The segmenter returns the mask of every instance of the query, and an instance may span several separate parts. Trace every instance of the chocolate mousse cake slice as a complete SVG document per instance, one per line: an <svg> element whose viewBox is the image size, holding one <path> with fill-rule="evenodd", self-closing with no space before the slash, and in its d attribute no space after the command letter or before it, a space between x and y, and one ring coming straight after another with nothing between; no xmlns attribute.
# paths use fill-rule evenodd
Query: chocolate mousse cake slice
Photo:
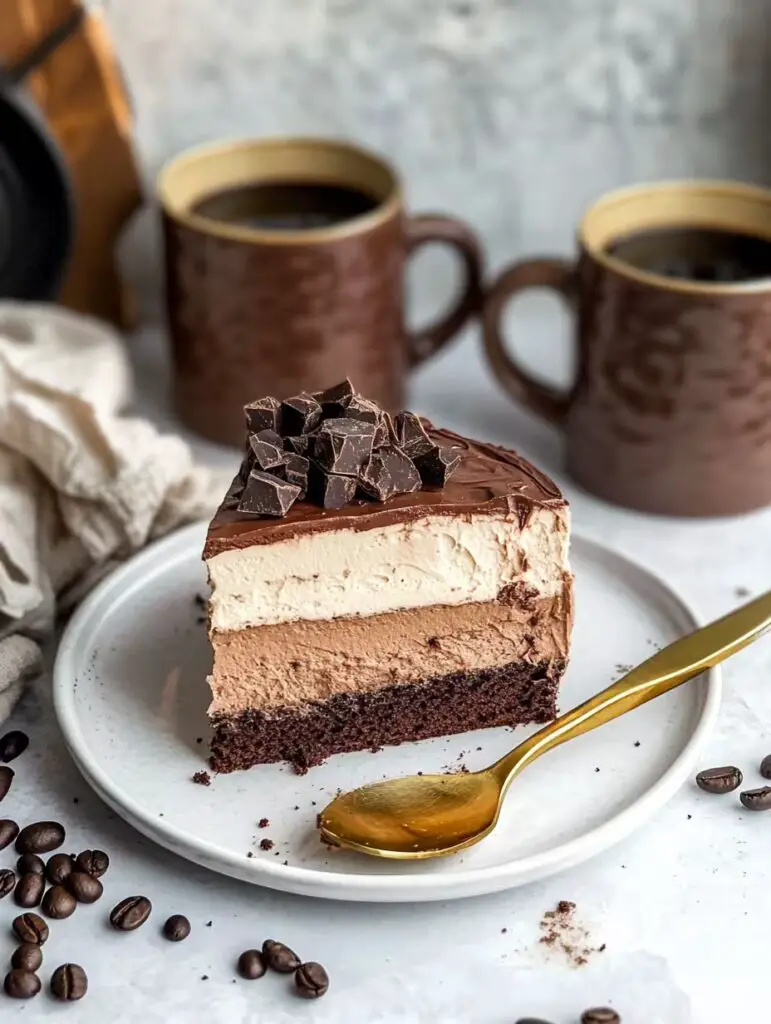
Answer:
<svg viewBox="0 0 771 1024"><path fill-rule="evenodd" d="M246 407L247 443L243 463L210 526L204 550L210 581L209 632L214 658L211 683L212 769L224 772L286 759L301 772L332 754L492 726L548 721L555 716L558 685L567 663L572 616L572 579L568 566L569 509L555 485L516 453L441 430L407 412L391 417L344 385L281 402L267 397Z"/></svg>

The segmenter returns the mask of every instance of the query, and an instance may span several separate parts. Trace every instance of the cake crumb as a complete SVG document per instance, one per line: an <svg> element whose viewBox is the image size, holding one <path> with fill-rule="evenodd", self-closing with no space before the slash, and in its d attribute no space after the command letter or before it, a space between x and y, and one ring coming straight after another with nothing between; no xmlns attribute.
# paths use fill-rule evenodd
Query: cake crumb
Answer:
<svg viewBox="0 0 771 1024"><path fill-rule="evenodd" d="M576 903L566 900L560 900L554 910L545 912L539 924L541 935L539 942L551 950L565 957L573 968L587 965L592 954L605 951L606 947L604 943L598 948L591 945L588 929L575 920Z"/></svg>
<svg viewBox="0 0 771 1024"><path fill-rule="evenodd" d="M211 778L209 772L202 770L194 773L192 777L192 781L197 784L205 786L209 786L211 783Z"/></svg>
<svg viewBox="0 0 771 1024"><path fill-rule="evenodd" d="M267 827L271 824L267 817L262 817L258 822L258 827L262 829Z"/></svg>
<svg viewBox="0 0 771 1024"><path fill-rule="evenodd" d="M261 841L259 845L261 850L265 851L269 851L273 849L274 844L272 840L266 838Z"/></svg>

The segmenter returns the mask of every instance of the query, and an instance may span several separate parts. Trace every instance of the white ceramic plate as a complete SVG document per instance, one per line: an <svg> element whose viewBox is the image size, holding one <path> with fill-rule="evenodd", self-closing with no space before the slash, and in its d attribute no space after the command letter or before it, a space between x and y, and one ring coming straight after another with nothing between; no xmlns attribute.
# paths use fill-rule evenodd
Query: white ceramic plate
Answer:
<svg viewBox="0 0 771 1024"><path fill-rule="evenodd" d="M339 755L301 777L284 765L259 766L251 771L213 777L210 787L193 784L192 774L206 768L209 649L196 594L206 593L205 573L200 554L205 530L197 524L153 545L106 579L73 616L60 645L54 676L55 709L68 747L81 772L100 796L139 831L178 854L214 870L275 889L328 898L379 901L447 899L486 893L526 883L583 861L624 837L662 806L689 775L699 746L716 719L721 684L717 670L541 758L515 782L494 835L454 858L407 864L328 850L319 843L314 816L338 791L390 776L466 765L471 771L493 761L525 736L525 730L493 729L368 752ZM577 612L572 660L560 695L563 709L574 705L697 624L694 616L664 583L626 558L577 537L572 546ZM262 838L276 844L269 852L259 848Z"/></svg>

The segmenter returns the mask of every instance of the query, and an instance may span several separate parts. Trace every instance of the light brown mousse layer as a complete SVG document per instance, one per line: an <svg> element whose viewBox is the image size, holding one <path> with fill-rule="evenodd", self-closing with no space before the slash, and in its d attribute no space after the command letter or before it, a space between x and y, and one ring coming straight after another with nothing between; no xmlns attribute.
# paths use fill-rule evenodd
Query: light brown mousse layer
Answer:
<svg viewBox="0 0 771 1024"><path fill-rule="evenodd" d="M214 699L208 713L213 716L234 715L252 708L267 710L321 700L340 694L352 694L459 673L495 668L518 661L536 663L567 660L572 619L572 580L566 573L561 592L553 598L538 598L521 583L508 588L496 601L450 606L433 606L359 618L302 621L211 633L215 664L210 682Z"/></svg>

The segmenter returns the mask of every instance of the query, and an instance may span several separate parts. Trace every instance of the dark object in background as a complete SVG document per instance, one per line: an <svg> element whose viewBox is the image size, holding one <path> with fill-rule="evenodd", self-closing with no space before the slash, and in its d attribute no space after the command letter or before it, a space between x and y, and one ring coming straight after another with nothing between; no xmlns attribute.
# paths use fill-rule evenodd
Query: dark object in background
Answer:
<svg viewBox="0 0 771 1024"><path fill-rule="evenodd" d="M697 181L640 186L609 193L592 206L580 222L578 263L555 259L529 260L510 267L492 284L483 306L483 337L490 365L512 397L564 431L567 469L580 486L606 500L648 513L701 517L739 514L771 504L771 446L768 442L769 377L768 340L771 330L771 277L738 281L707 281L668 276L641 269L613 252L616 245L653 229L701 229L757 238L751 261L765 265L756 254L758 245L771 250L771 190L730 182ZM506 348L501 325L505 308L514 295L535 286L553 289L576 311L576 378L569 388L561 389L536 381Z"/></svg>
<svg viewBox="0 0 771 1024"><path fill-rule="evenodd" d="M361 390L388 410L402 408L407 373L448 343L480 308L484 259L473 230L453 217L413 216L406 214L398 175L385 161L355 146L319 139L267 139L223 143L182 154L162 171L157 185L164 215L168 313L175 367L175 402L184 424L218 442L240 445L243 431L242 407L257 394L292 395L329 386L350 376ZM405 323L404 278L410 254L427 242L452 246L462 261L463 284L444 316L420 331L412 332Z"/></svg>

